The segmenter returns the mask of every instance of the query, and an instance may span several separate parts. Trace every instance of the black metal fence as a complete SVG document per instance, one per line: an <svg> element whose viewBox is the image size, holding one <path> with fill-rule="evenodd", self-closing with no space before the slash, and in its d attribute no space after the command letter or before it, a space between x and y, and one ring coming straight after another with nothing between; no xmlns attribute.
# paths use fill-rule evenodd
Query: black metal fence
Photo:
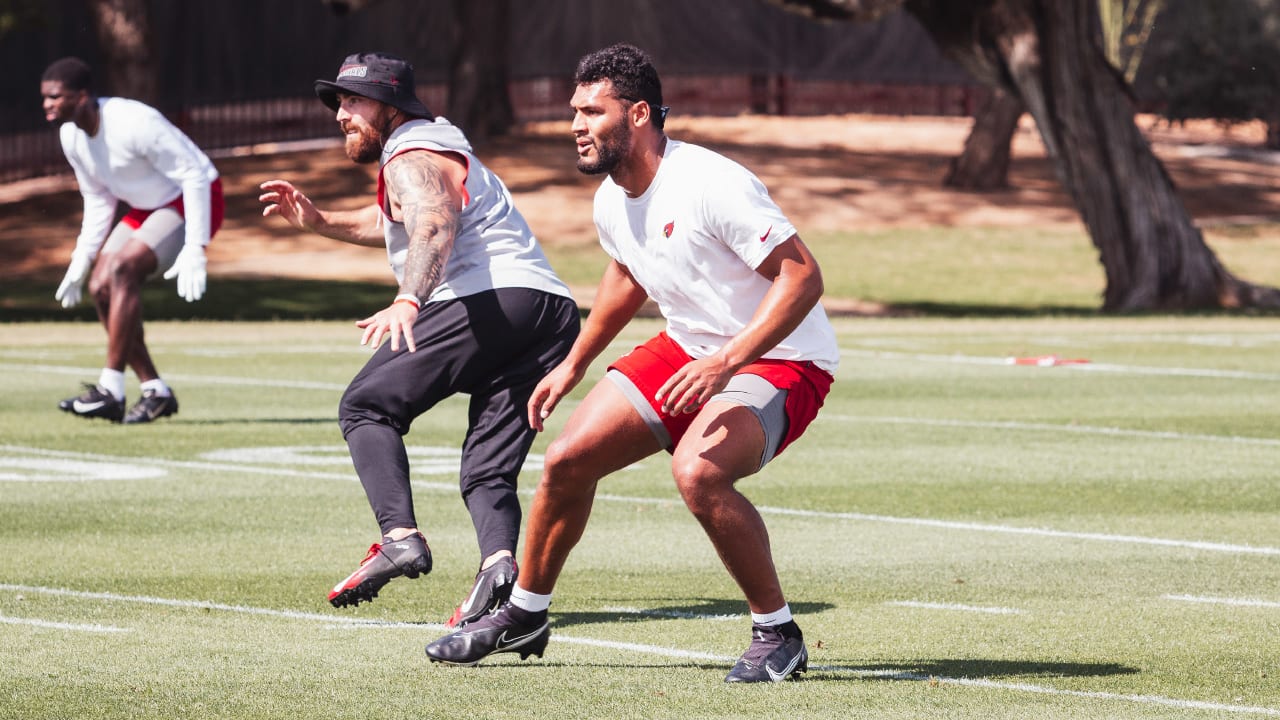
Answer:
<svg viewBox="0 0 1280 720"><path fill-rule="evenodd" d="M617 41L633 42L650 52L663 75L666 99L676 113L725 115L748 112L804 115L855 112L907 114L969 114L983 92L958 67L943 58L922 28L903 12L873 24L818 23L758 0L528 0L512 3L509 29L510 93L518 121L566 118L573 66L583 53ZM311 89L313 79L332 76L342 58L353 51L377 49L396 53L414 62L424 101L433 109L447 106L446 76L452 47L452 2L415 0L381 0L360 11L338 17L318 0L222 0L212 3L154 0L150 4L160 80L160 108L203 147L210 150L331 136L335 133L332 114L316 101ZM45 0L38 18L0 40L0 61L12 71L0 74L0 183L66 171L55 131L44 125L39 100L39 75L48 62L65 55L78 55L95 65L102 56L81 0Z"/></svg>

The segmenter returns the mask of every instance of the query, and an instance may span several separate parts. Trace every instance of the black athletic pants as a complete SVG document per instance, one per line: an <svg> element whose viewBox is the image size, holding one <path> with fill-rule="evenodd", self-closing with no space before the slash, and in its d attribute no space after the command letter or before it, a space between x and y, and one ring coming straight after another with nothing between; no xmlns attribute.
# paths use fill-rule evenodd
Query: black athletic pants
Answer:
<svg viewBox="0 0 1280 720"><path fill-rule="evenodd" d="M339 422L357 472L383 534L395 527L417 527L411 490L409 464L403 439L413 420L456 392L470 394L468 425L462 449L460 483L462 495L475 527L481 559L501 550L515 551L522 515L516 491L518 475L536 434L528 425L526 404L536 384L565 357L580 329L577 305L568 298L524 288L503 288L457 299L426 303L413 327L417 351L409 353L402 342L395 353L385 341L349 385L340 403Z"/></svg>

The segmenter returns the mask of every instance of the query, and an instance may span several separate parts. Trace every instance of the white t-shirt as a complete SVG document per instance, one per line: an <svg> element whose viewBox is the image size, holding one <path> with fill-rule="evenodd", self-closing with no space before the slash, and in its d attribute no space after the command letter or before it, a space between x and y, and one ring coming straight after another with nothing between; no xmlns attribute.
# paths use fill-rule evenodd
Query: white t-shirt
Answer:
<svg viewBox="0 0 1280 720"><path fill-rule="evenodd" d="M208 157L184 134L155 109L140 102L124 98L98 97L100 117L98 132L92 138L73 122L65 122L60 129L60 139L65 156L73 168L84 202L84 214L77 246L96 254L111 228L118 202L123 201L134 209L151 210L161 208L181 196L183 200L186 244L207 245L210 239L210 185L219 175Z"/></svg>
<svg viewBox="0 0 1280 720"><path fill-rule="evenodd" d="M779 245L796 235L796 229L772 200L760 180L742 165L700 146L669 139L656 175L642 196L631 198L608 177L595 194L594 219L604 251L627 268L666 318L668 335L694 358L702 358L717 351L749 323L772 283L754 270ZM840 356L834 332L820 303L811 310L797 329L762 358L809 361L834 375Z"/></svg>
<svg viewBox="0 0 1280 720"><path fill-rule="evenodd" d="M460 214L458 231L440 282L433 290L428 301L452 299L498 288L529 288L568 298L572 298L570 291L553 271L537 239L518 210L505 184L472 153L472 148L462 131L441 116L431 120L414 120L400 126L386 140L382 154L382 167L397 154L418 148L456 153L467 162L465 206ZM403 282L403 269L409 246L409 235L403 223L392 220L386 213L383 179L380 168L378 198L389 262L398 282Z"/></svg>

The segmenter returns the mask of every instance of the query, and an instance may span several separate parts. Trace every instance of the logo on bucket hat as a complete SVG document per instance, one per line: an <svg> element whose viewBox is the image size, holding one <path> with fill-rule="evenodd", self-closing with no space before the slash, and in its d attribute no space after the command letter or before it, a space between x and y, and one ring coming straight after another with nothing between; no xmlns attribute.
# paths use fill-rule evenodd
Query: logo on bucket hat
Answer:
<svg viewBox="0 0 1280 720"><path fill-rule="evenodd" d="M383 52L367 52L349 55L344 61L334 81L316 80L314 86L316 94L325 105L336 112L339 106L338 92L363 96L384 103L414 117L429 118L433 115L416 96L412 65L398 57Z"/></svg>

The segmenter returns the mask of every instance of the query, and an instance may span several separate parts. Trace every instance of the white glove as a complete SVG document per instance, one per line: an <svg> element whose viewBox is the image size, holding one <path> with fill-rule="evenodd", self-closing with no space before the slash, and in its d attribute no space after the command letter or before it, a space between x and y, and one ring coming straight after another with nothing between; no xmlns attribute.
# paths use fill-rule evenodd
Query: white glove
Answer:
<svg viewBox="0 0 1280 720"><path fill-rule="evenodd" d="M176 286L178 295L189 302L199 300L205 292L207 279L206 264L206 258L204 248L198 245L186 244L176 258L173 265L163 275L164 280L177 278Z"/></svg>
<svg viewBox="0 0 1280 720"><path fill-rule="evenodd" d="M82 292L82 287L91 265L92 260L88 253L77 250L72 252L72 257L65 275L63 279L55 293L55 299L59 301L64 308L71 308L79 304Z"/></svg>

